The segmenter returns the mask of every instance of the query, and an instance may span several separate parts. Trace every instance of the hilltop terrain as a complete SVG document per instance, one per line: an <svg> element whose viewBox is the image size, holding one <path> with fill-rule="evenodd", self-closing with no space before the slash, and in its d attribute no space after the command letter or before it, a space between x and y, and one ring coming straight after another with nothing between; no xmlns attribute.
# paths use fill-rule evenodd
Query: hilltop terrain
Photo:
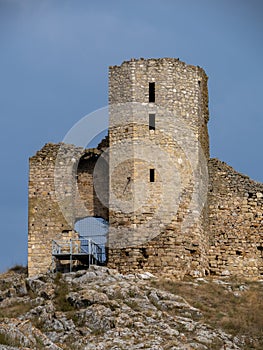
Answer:
<svg viewBox="0 0 263 350"><path fill-rule="evenodd" d="M28 278L25 269L16 267L1 275L0 288L0 349L48 349L52 350L67 349L101 350L116 349L188 350L193 349L203 350L250 349L263 349L263 318L261 313L263 304L263 281L252 282L216 279L186 279L182 281L175 281L156 277L148 273L123 275L114 270L105 267L91 266L89 270L63 274L49 274Z"/></svg>

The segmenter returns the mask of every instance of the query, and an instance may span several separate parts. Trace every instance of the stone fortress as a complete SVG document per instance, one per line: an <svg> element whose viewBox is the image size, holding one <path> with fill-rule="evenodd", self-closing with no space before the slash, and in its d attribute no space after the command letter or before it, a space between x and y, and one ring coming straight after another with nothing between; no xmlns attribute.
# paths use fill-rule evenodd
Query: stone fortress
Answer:
<svg viewBox="0 0 263 350"><path fill-rule="evenodd" d="M229 276L242 276L248 278L263 278L263 184L255 182L248 177L239 173L223 162L209 157L209 139L207 125L209 119L207 77L203 69L185 63L173 58L157 59L134 59L109 68L109 134L96 149L87 149L65 144L47 144L30 159L29 190L29 200L28 267L30 276L52 270L52 241L79 237L75 227L77 221L88 217L102 218L109 223L106 248L106 263L108 267L115 268L124 273L142 270L181 278L185 275L200 277L206 275Z"/></svg>

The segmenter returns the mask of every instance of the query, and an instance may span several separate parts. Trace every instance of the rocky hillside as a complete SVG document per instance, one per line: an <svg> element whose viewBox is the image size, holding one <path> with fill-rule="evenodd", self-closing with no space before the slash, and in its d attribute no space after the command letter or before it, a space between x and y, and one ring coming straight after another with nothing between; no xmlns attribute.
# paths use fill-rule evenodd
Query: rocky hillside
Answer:
<svg viewBox="0 0 263 350"><path fill-rule="evenodd" d="M158 278L148 273L131 275L123 275L114 270L103 267L92 266L89 270L65 274L43 275L28 279L24 270L19 268L13 269L1 275L0 288L0 349L83 349L88 350L125 349L150 349L155 350L178 349L185 350L196 349L200 350L213 349L263 349L263 320L262 313L263 281L254 283L223 280L202 279L179 281L171 281Z"/></svg>

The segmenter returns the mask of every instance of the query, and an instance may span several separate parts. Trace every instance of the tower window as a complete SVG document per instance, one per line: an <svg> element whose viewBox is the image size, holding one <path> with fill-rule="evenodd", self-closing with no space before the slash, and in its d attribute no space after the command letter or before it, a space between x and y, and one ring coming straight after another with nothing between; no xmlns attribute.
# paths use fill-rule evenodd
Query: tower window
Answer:
<svg viewBox="0 0 263 350"><path fill-rule="evenodd" d="M155 114L149 114L149 130L155 130Z"/></svg>
<svg viewBox="0 0 263 350"><path fill-rule="evenodd" d="M155 182L155 169L150 169L150 182Z"/></svg>
<svg viewBox="0 0 263 350"><path fill-rule="evenodd" d="M155 102L155 84L154 82L150 82L149 85L149 102Z"/></svg>

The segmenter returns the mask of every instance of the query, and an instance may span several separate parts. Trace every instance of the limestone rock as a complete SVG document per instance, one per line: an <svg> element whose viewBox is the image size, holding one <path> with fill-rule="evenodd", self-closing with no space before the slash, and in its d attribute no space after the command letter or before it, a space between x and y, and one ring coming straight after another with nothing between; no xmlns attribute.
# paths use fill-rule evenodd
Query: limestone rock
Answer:
<svg viewBox="0 0 263 350"><path fill-rule="evenodd" d="M139 274L131 275L123 275L113 270L103 267L92 267L90 270L65 274L60 276L50 274L27 278L20 276L19 282L16 276L4 276L0 284L0 292L3 297L0 303L0 340L4 343L0 349L28 349L32 350L45 349L55 350L84 349L88 350L99 349L105 350L114 349L147 349L152 350L183 349L188 350L192 349L207 350L213 348L217 350L246 349L242 339L215 328L203 322L203 316L199 309L192 306L184 295L169 292L154 286L158 278L150 274L146 274L147 278ZM225 280L215 280L213 284L222 286L228 295L234 295L238 291L239 297L250 288L244 283L237 285L233 285ZM209 285L205 278L191 282L184 283L194 291L200 284ZM18 281L20 286L27 286L23 291L11 284ZM9 284L4 283L3 279L9 279Z"/></svg>

